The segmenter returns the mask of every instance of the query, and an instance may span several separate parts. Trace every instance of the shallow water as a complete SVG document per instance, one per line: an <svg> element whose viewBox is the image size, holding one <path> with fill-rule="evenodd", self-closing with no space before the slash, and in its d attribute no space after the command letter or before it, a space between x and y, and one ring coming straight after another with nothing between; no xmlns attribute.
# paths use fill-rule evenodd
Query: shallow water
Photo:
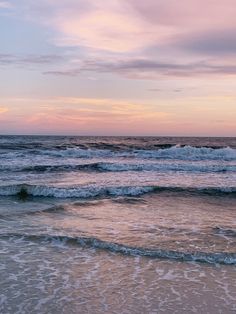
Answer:
<svg viewBox="0 0 236 314"><path fill-rule="evenodd" d="M63 245L56 243L43 242L37 243L22 240L17 242L11 241L12 255L2 253L6 263L1 268L1 272L13 272L1 280L1 289L6 292L1 294L1 313L127 313L235 313L235 270L230 266L221 266L152 259L141 257L128 257L97 250Z"/></svg>
<svg viewBox="0 0 236 314"><path fill-rule="evenodd" d="M236 214L236 140L231 138L226 139L194 138L117 138L39 137L0 137L0 252L1 256L0 273L0 313L191 313L234 313L236 309Z"/></svg>

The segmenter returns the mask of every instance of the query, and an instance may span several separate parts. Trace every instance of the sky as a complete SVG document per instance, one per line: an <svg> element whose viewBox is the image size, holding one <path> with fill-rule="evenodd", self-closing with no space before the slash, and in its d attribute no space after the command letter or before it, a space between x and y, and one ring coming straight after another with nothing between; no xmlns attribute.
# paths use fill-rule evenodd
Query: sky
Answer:
<svg viewBox="0 0 236 314"><path fill-rule="evenodd" d="M110 135L192 136L236 136L236 0L50 0L0 0L0 134Z"/></svg>

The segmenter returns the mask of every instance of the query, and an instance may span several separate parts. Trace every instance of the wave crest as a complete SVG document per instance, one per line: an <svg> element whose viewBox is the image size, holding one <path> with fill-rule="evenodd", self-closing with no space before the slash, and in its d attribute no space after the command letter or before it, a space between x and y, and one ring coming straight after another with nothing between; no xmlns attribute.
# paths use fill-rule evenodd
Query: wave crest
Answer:
<svg viewBox="0 0 236 314"><path fill-rule="evenodd" d="M123 196L127 195L133 196L140 195L145 193L154 191L156 188L149 186L129 186L107 187L85 186L64 188L51 186L22 184L18 184L20 185L0 186L0 196L12 196L23 195L25 199L28 196L35 196L61 198L89 198L99 196Z"/></svg>
<svg viewBox="0 0 236 314"><path fill-rule="evenodd" d="M150 249L146 248L138 247L127 246L122 244L104 241L97 238L89 237L73 237L61 235L57 235L53 236L49 235L21 234L16 234L13 233L9 234L4 234L0 235L1 238L10 238L14 238L31 241L45 241L50 242L54 244L67 245L77 245L99 249L105 250L111 252L125 255L136 256L140 256L153 258L168 259L182 261L190 261L214 264L219 264L236 265L236 253L220 252L214 253L202 252L198 251L196 252L186 252L170 250L160 249Z"/></svg>
<svg viewBox="0 0 236 314"><path fill-rule="evenodd" d="M173 171L205 173L215 173L236 172L236 165L229 165L220 163L212 164L181 163L152 163L133 163L129 162L125 163L117 162L90 162L92 163L70 164L40 164L28 166L12 166L0 165L0 170L5 171L43 173L66 172L76 171L95 172L120 172L133 171L137 172L142 171L159 171L157 172Z"/></svg>
<svg viewBox="0 0 236 314"><path fill-rule="evenodd" d="M17 196L21 197L25 199L29 196L42 197L67 198L87 198L109 196L136 196L148 193L168 192L190 194L200 195L204 194L211 195L227 195L236 196L236 187L198 187L200 188L192 187L164 186L119 186L101 187L90 185L86 186L66 187L56 187L54 186L38 185L20 184L18 185L0 186L0 196Z"/></svg>
<svg viewBox="0 0 236 314"><path fill-rule="evenodd" d="M144 149L134 149L121 152L114 151L107 149L92 149L72 148L68 148L64 150L43 150L39 152L44 155L48 155L56 157L71 157L78 158L113 157L133 157L145 159L147 158L156 159L166 159L189 160L223 160L227 161L236 160L236 149L228 147L215 149L216 148L204 147L182 146L177 145L169 148L161 148L152 150Z"/></svg>

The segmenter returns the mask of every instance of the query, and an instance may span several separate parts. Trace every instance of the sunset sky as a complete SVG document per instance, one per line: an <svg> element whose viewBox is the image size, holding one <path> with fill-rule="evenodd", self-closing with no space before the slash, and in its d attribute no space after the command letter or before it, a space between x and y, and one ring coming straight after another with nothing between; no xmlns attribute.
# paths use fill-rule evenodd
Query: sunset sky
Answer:
<svg viewBox="0 0 236 314"><path fill-rule="evenodd" d="M0 134L51 134L86 135L139 135L236 136L236 0L54 0L18 0L0 1Z"/></svg>

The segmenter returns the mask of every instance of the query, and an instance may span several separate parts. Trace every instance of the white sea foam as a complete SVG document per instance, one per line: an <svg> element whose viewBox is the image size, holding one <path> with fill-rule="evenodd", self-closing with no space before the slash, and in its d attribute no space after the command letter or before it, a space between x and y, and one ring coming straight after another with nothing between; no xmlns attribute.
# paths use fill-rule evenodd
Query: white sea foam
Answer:
<svg viewBox="0 0 236 314"><path fill-rule="evenodd" d="M204 147L199 148L190 146L178 147L180 146L175 146L167 149L151 150L144 150L136 151L135 154L136 156L144 158L172 159L189 160L236 160L236 150L229 147L225 148L216 149Z"/></svg>
<svg viewBox="0 0 236 314"><path fill-rule="evenodd" d="M170 250L160 249L152 249L140 247L134 247L112 242L104 241L97 238L91 237L72 237L63 235L31 234L23 234L12 233L0 235L0 238L9 238L14 239L14 238L31 241L45 241L50 242L54 245L61 247L68 245L75 245L86 246L98 249L106 250L115 253L134 256L144 256L154 258L161 258L174 260L187 261L191 261L207 263L216 263L223 264L232 265L236 264L236 253L224 252L213 253L207 252L195 251L197 252L190 252ZM168 273L164 279L168 280L173 279L172 273Z"/></svg>
<svg viewBox="0 0 236 314"><path fill-rule="evenodd" d="M50 186L37 185L19 184L21 185L0 186L0 196L12 196L17 195L23 191L27 195L47 197L64 198L88 198L105 195L109 195L118 196L127 195L134 196L143 194L152 191L156 188L149 186L132 186L110 187L84 186L78 187L71 187L65 188Z"/></svg>
<svg viewBox="0 0 236 314"><path fill-rule="evenodd" d="M135 171L173 171L196 172L236 172L236 164L223 164L218 162L214 164L202 164L191 162L182 162L162 163L158 162L146 163L114 162L102 162L74 164L37 164L29 166L23 165L0 165L0 171L31 172L59 172L82 171L108 171L112 172Z"/></svg>
<svg viewBox="0 0 236 314"><path fill-rule="evenodd" d="M90 149L72 148L68 148L64 150L44 150L40 151L40 154L47 155L55 157L69 157L80 158L111 157L126 157L166 159L189 160L224 160L228 161L232 160L236 160L236 149L231 148L229 147L216 149L207 147L197 147L187 146L181 147L177 145L170 148L153 150L130 150L122 152L113 151L106 149Z"/></svg>
<svg viewBox="0 0 236 314"><path fill-rule="evenodd" d="M118 186L100 187L93 185L80 186L72 187L59 187L43 185L38 185L20 184L18 185L0 186L0 196L12 196L17 195L20 197L25 197L31 195L31 196L40 197L68 198L88 198L100 196L136 196L156 191L157 192L164 192L162 191L181 193L195 193L200 194L204 193L214 195L219 193L232 194L236 193L236 187L192 187L164 186Z"/></svg>
<svg viewBox="0 0 236 314"><path fill-rule="evenodd" d="M179 163L166 164L160 163L156 164L152 163L142 163L138 164L124 163L98 163L96 167L100 170L117 172L124 171L176 171L199 172L235 172L236 170L236 165L221 165L217 164L213 165L206 165L189 163L182 164L184 163L178 164Z"/></svg>

